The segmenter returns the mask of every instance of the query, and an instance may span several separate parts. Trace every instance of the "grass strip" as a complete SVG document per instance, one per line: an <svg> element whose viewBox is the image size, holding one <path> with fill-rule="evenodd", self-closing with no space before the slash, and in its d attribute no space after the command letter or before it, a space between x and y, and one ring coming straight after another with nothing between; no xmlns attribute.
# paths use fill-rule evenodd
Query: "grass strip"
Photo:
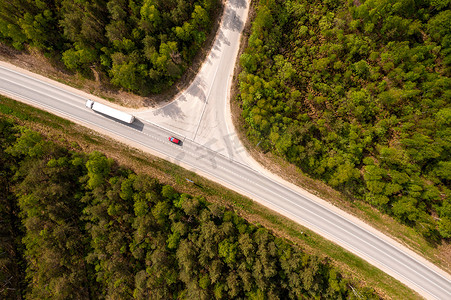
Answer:
<svg viewBox="0 0 451 300"><path fill-rule="evenodd" d="M306 228L283 216L241 195L190 171L169 162L96 133L89 129L41 110L2 96L0 96L0 114L11 118L18 123L33 129L61 144L74 150L87 152L99 151L116 160L123 166L131 168L137 173L142 172L151 174L163 183L172 185L180 192L203 196L210 202L223 205L233 210L253 224L259 224L269 229L277 236L283 237L289 240L312 255L316 255L329 262L338 268L342 275L363 286L373 287L381 297L389 299L422 299L419 295L395 279L358 257ZM184 178L190 178L194 183L187 182Z"/></svg>

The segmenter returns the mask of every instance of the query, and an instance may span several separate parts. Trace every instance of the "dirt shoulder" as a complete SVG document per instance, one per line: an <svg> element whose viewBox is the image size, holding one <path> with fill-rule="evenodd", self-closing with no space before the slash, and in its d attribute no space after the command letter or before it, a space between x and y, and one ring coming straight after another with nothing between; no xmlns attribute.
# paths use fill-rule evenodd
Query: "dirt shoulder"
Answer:
<svg viewBox="0 0 451 300"><path fill-rule="evenodd" d="M19 51L7 45L0 43L0 60L29 71L52 79L88 93L105 99L118 105L130 108L156 108L166 104L171 101L176 95L187 88L194 79L209 54L218 32L219 27L224 10L224 1L219 1L219 5L212 19L214 23L210 32L203 46L193 60L192 64L175 84L161 94L144 97L119 89L110 84L105 74L100 73L93 70L93 74L92 78L86 78L74 72L67 70L62 62L48 57L37 51L32 49L27 49L27 51Z"/></svg>
<svg viewBox="0 0 451 300"><path fill-rule="evenodd" d="M239 94L239 84L238 77L242 70L240 66L239 59L237 59L230 94L230 106L232 121L237 135L241 142L253 159L266 169L266 170L322 199L327 199L327 202L375 228L384 234L390 237L402 245L413 251L447 272L451 274L451 244L447 243L443 241L439 244L432 245L422 237L417 234L414 229L401 224L390 216L381 213L376 209L365 203L354 199L348 195L343 194L329 186L322 181L311 178L305 174L296 166L269 152L265 153L248 140L245 128L245 122L242 116L242 109L241 104L238 98ZM244 29L239 51L240 57L247 45L248 38L251 32L251 23L255 15L255 8L251 5L249 14L249 18Z"/></svg>
<svg viewBox="0 0 451 300"><path fill-rule="evenodd" d="M333 243L327 240L292 220L285 217L219 184L209 180L202 174L198 174L185 168L175 165L171 162L159 157L159 154L141 146L97 128L88 128L81 124L62 119L53 114L25 105L18 101L12 101L0 96L0 104L6 105L7 116L13 118L17 123L31 128L63 146L71 145L70 149L87 153L98 151L117 161L120 165L131 169L138 173L150 174L164 184L169 184L181 193L193 194L205 197L211 203L215 203L233 210L239 215L255 225L265 227L278 237L286 238L308 254L318 256L322 262L330 262L339 269L341 274L350 280L354 287L373 287L382 299L420 299L420 296L380 270ZM187 182L186 178L192 180L195 184ZM0 109L0 115L4 114Z"/></svg>

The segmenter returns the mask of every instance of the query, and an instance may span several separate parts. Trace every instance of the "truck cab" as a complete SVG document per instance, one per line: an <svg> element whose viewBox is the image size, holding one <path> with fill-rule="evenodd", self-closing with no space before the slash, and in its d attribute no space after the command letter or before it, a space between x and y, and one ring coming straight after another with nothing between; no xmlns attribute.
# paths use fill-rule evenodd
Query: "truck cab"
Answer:
<svg viewBox="0 0 451 300"><path fill-rule="evenodd" d="M86 107L92 109L92 107L94 103L94 101L88 99L85 105Z"/></svg>

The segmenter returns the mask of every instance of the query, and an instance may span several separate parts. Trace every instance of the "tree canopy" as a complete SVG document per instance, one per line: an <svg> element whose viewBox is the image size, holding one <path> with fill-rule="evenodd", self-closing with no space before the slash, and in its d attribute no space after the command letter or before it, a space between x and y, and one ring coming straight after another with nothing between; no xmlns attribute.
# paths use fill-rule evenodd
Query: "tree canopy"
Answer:
<svg viewBox="0 0 451 300"><path fill-rule="evenodd" d="M108 75L112 84L129 91L142 94L157 93L170 86L184 73L203 44L213 25L212 17L219 6L218 0L129 0L85 0L81 1L65 0L25 1L14 0L0 2L0 42L8 43L18 49L23 49L28 45L50 55L60 58L67 68L88 76L94 69Z"/></svg>
<svg viewBox="0 0 451 300"><path fill-rule="evenodd" d="M239 77L239 99L248 137L266 151L271 151L299 167L306 173L356 198L362 199L416 229L432 241L451 237L451 214L447 208L450 202L450 95L451 34L449 1L368 0L364 1L316 1L294 0L285 1L263 0L258 3L246 49L240 59L242 71Z"/></svg>
<svg viewBox="0 0 451 300"><path fill-rule="evenodd" d="M1 176L0 220L14 220L2 227L2 239L0 257L0 295L5 298L54 299L217 299L246 298L297 299L301 298L356 299L355 290L361 299L377 299L372 289L362 286L342 277L328 261L309 254L286 240L276 236L263 227L251 224L229 209L210 203L202 197L180 193L146 174L136 174L98 152L88 154L77 152L56 144L40 134L0 118L0 172L9 176Z"/></svg>

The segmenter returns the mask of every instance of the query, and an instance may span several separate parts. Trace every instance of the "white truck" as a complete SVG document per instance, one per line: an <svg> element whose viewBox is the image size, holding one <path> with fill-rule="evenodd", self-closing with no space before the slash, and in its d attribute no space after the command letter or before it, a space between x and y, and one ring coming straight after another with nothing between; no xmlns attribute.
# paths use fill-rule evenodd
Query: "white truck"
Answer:
<svg viewBox="0 0 451 300"><path fill-rule="evenodd" d="M119 120L130 124L134 122L135 118L134 116L129 114L110 107L95 101L91 100L87 100L85 106L97 112L114 118Z"/></svg>

